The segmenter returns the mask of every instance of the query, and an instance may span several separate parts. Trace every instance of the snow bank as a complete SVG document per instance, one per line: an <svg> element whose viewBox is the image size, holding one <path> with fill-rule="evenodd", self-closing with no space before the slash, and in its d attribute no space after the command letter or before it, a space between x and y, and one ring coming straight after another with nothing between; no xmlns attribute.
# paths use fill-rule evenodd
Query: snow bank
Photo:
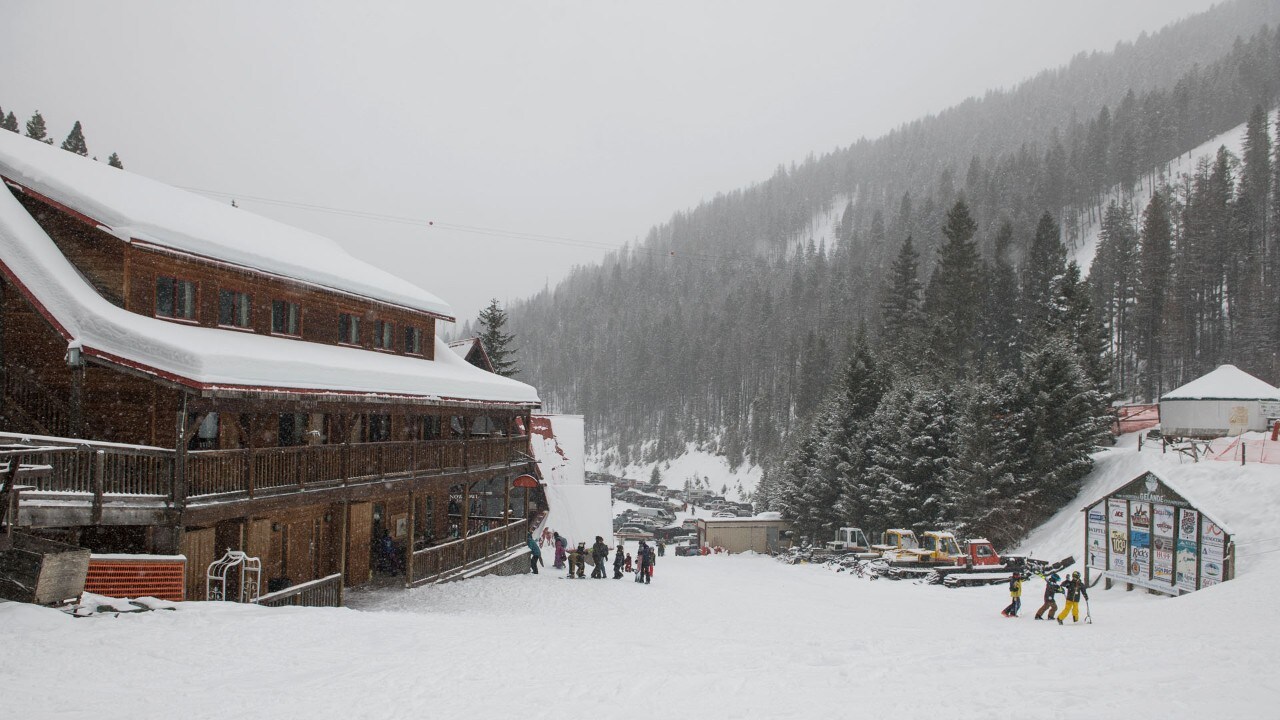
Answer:
<svg viewBox="0 0 1280 720"><path fill-rule="evenodd" d="M583 485L585 481L585 424L583 415L534 414L531 420L530 441L533 454L538 461L544 482L550 485Z"/></svg>
<svg viewBox="0 0 1280 720"><path fill-rule="evenodd" d="M604 485L549 485L544 487L550 509L542 526L559 533L575 545L579 542L586 542L589 547L597 535L603 537L606 543L611 543L613 532L612 519L613 515L609 487Z"/></svg>
<svg viewBox="0 0 1280 720"><path fill-rule="evenodd" d="M661 484L672 489L683 489L685 480L707 478L711 489L718 493L721 488L727 486L729 491L727 499L743 500L737 492L738 483L742 485L744 494L754 492L762 475L762 469L756 465L744 464L735 469L730 468L727 458L698 448L691 442L682 455L671 460L657 463L635 463L625 466L607 465L598 457L591 458L588 465L591 470L646 482L651 476L654 467L658 468L662 478Z"/></svg>

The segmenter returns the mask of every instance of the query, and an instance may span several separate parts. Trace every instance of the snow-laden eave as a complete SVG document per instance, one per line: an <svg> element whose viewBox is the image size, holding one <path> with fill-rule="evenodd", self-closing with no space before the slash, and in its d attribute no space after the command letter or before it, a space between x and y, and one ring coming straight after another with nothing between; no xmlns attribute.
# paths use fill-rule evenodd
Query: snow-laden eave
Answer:
<svg viewBox="0 0 1280 720"><path fill-rule="evenodd" d="M126 242L145 242L175 250L203 255L258 272L268 273L371 300L451 319L455 315L446 301L406 280L349 254L332 239L232 207L125 170L115 168L15 134L0 135L0 176L27 192Z"/></svg>
<svg viewBox="0 0 1280 720"><path fill-rule="evenodd" d="M434 403L535 407L541 404L536 391L530 385L482 371L456 357L437 336L434 361L361 349L174 323L129 312L110 303L90 286L10 192L0 190L0 271L68 343L86 356L107 364L126 368L213 396L244 395L297 396Z"/></svg>
<svg viewBox="0 0 1280 720"><path fill-rule="evenodd" d="M306 288L311 288L361 301L369 301L392 308L425 314L433 318L452 323L456 321L456 317L440 311L411 306L349 291L344 289L257 267L229 261L206 254L175 248L165 244L139 238L111 227L103 222L42 194L38 191L0 173L0 180L5 185L52 207L89 226L102 231L126 243L142 249L185 259L194 260L206 265L244 272Z"/></svg>

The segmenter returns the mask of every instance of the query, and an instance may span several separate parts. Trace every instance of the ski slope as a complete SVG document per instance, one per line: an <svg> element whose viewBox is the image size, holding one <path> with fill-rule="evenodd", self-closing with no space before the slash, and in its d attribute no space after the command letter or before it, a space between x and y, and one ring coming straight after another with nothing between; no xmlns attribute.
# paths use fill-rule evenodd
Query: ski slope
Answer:
<svg viewBox="0 0 1280 720"><path fill-rule="evenodd" d="M537 576L489 577L438 586L350 593L345 609L267 608L221 603L180 603L176 610L78 619L47 608L0 602L0 646L6 652L0 682L6 717L94 719L177 716L199 720L232 716L374 718L411 717L644 718L673 714L696 718L991 717L1091 718L1270 716L1280 689L1274 658L1280 568L1280 529L1273 517L1280 504L1280 473L1272 466L1182 463L1153 451L1135 452L1131 436L1121 448L1103 453L1080 498L1027 540L1037 555L1078 554L1084 538L1077 507L1151 466L1171 476L1237 532L1240 556L1238 579L1180 598L1095 588L1089 605L1094 623L1060 626L1031 619L1043 586L1027 582L1022 618L1002 618L1007 592L1002 586L961 589L851 577L816 565L788 566L761 556L660 557L652 586L624 580L566 580L549 567Z"/></svg>

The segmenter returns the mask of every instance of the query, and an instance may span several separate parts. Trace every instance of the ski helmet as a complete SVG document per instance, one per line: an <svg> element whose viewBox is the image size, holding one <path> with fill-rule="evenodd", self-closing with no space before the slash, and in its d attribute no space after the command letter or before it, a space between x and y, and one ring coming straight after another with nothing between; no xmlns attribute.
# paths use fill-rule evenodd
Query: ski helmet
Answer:
<svg viewBox="0 0 1280 720"><path fill-rule="evenodd" d="M1051 575L1049 579L1055 583L1060 581L1060 576L1056 573L1051 574Z"/></svg>
<svg viewBox="0 0 1280 720"><path fill-rule="evenodd" d="M1078 579L1081 577L1081 573L1079 571L1075 571L1074 573L1073 571L1072 578L1074 579Z"/></svg>

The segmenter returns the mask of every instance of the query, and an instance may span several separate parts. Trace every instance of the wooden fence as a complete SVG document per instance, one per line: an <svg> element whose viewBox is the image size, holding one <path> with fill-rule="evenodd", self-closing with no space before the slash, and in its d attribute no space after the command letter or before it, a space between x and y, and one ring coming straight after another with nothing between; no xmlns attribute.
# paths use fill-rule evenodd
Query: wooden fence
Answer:
<svg viewBox="0 0 1280 720"><path fill-rule="evenodd" d="M491 559L525 543L528 524L526 519L520 519L505 526L414 552L412 556L410 585L418 585L436 582L456 571L469 566L479 566Z"/></svg>
<svg viewBox="0 0 1280 720"><path fill-rule="evenodd" d="M326 577L295 585L282 590L260 596L255 602L261 606L272 607L299 606L304 607L341 607L343 603L343 577L341 573L336 573Z"/></svg>

